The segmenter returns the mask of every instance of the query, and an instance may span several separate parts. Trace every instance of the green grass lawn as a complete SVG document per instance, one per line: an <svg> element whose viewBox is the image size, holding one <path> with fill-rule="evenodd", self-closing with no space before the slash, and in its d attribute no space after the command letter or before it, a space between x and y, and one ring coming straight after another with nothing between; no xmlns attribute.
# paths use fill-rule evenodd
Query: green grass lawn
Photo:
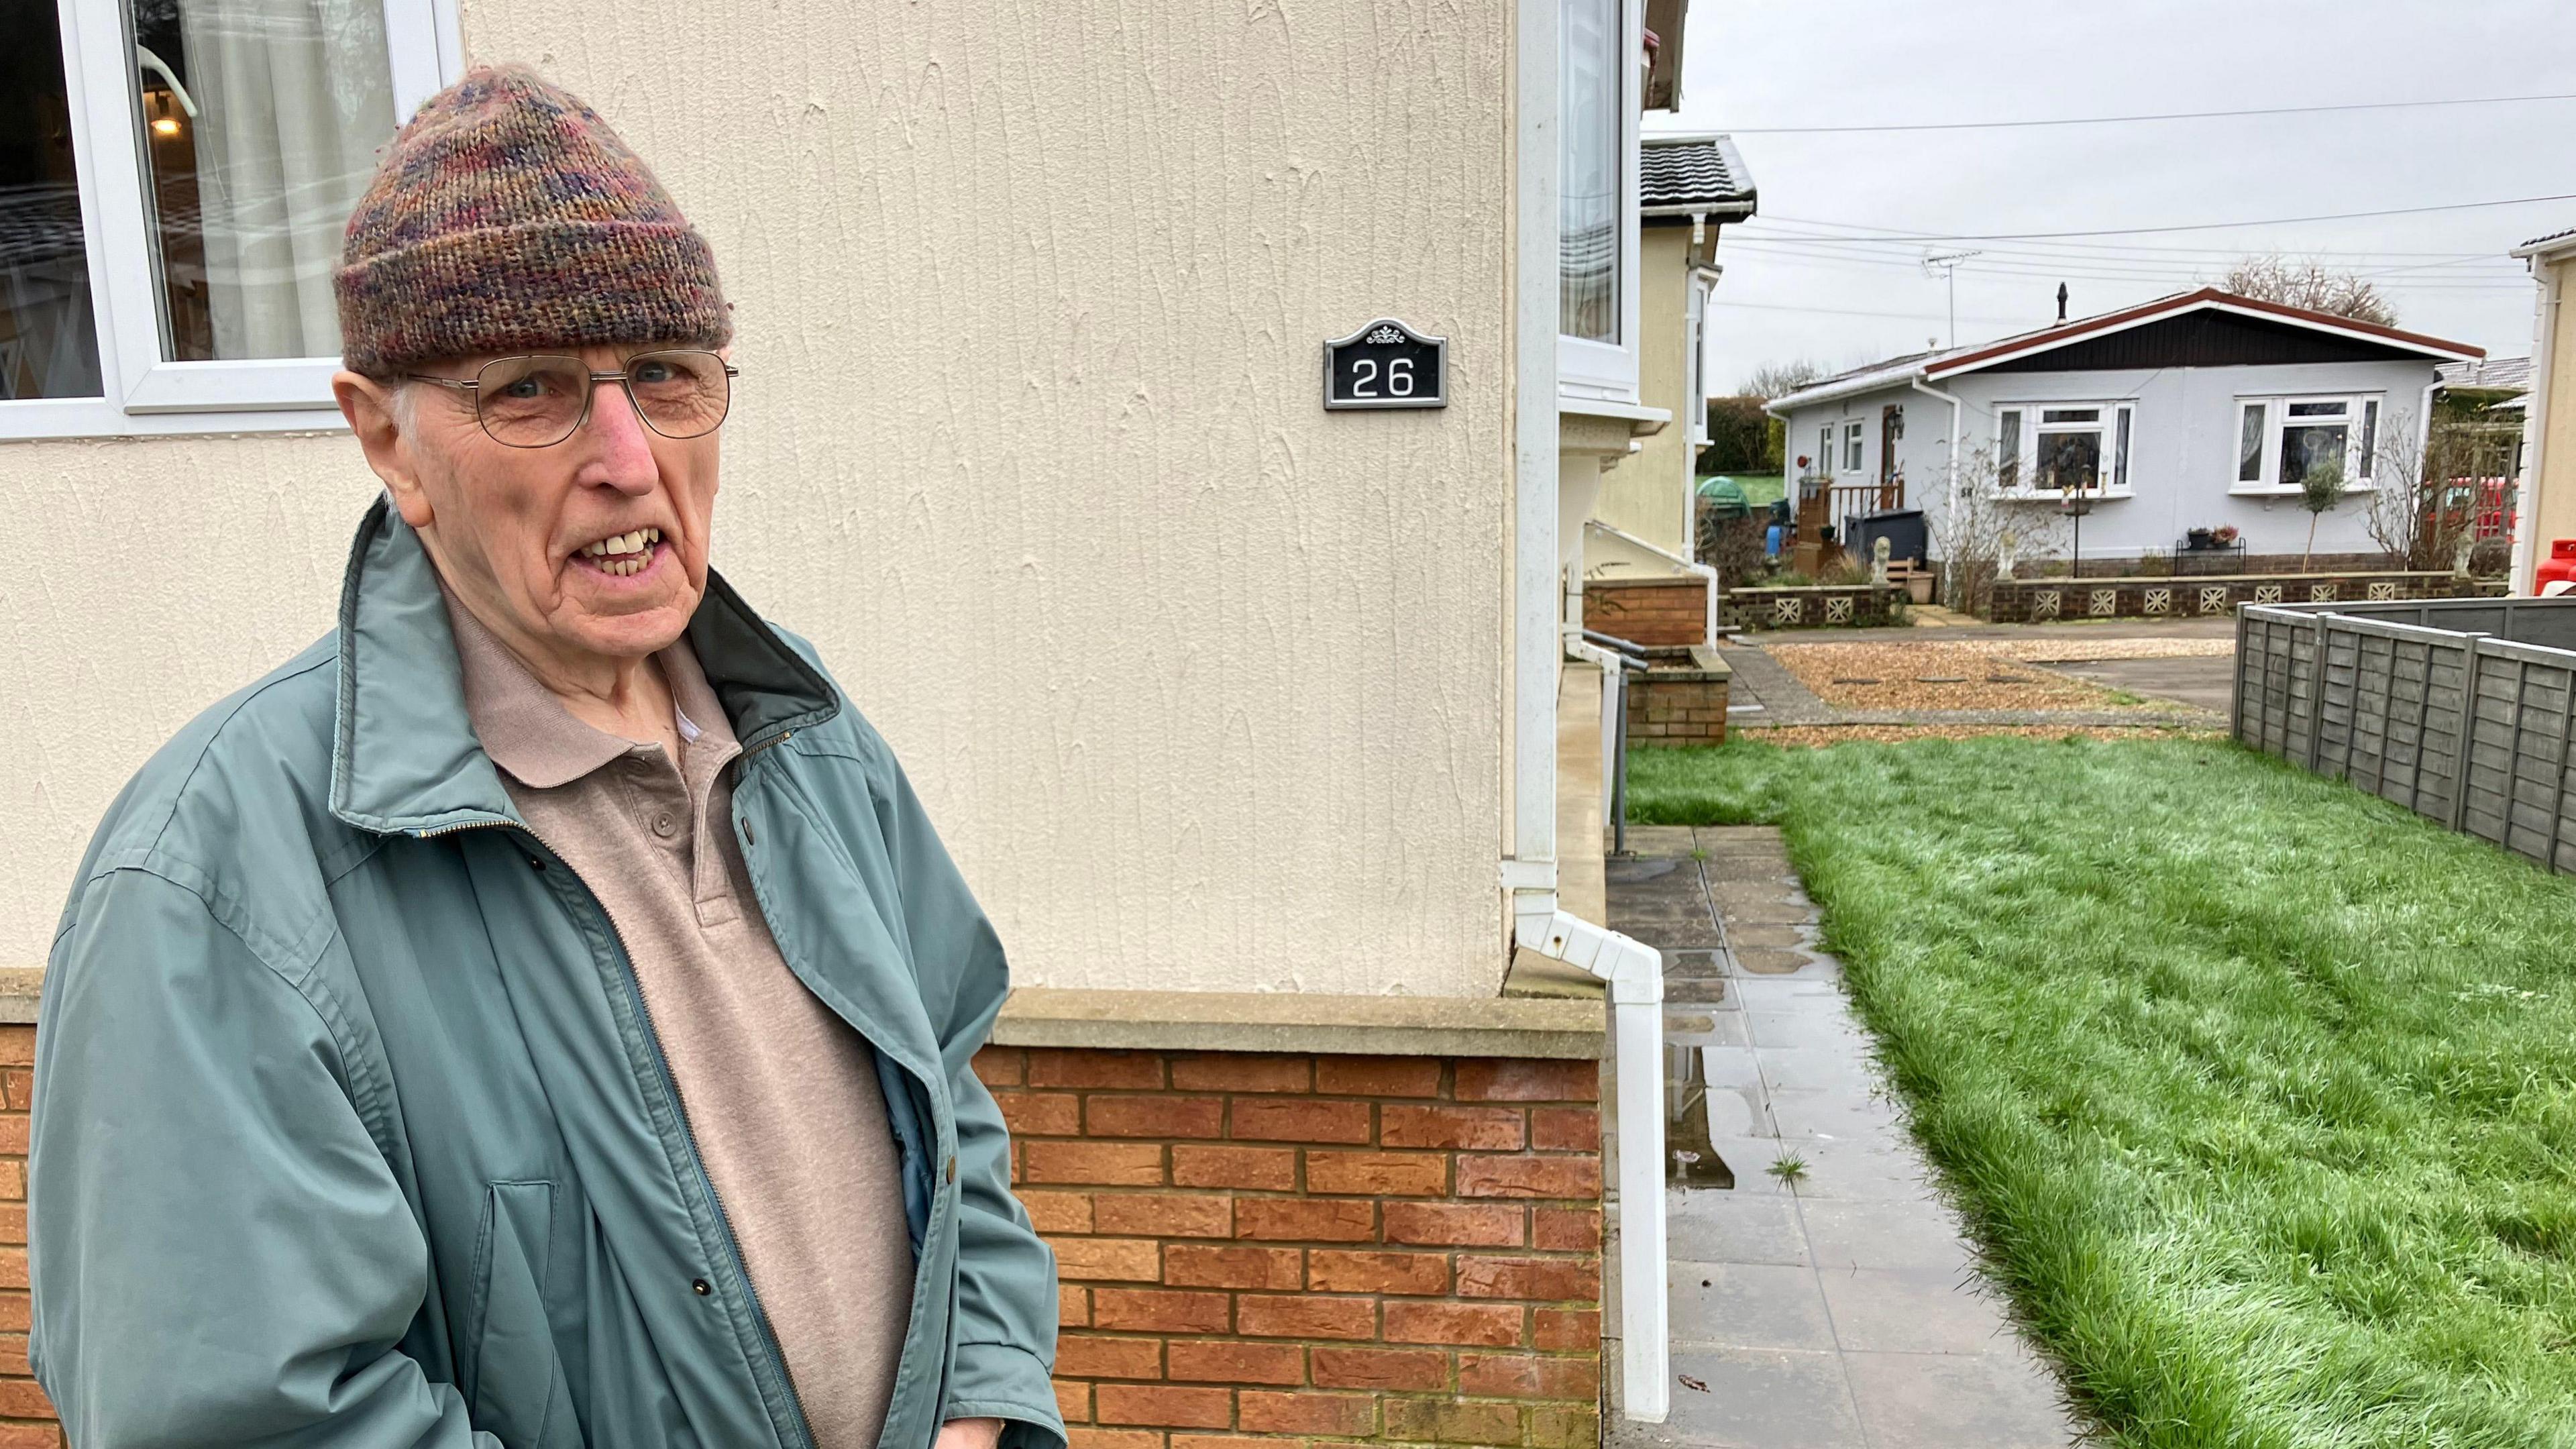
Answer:
<svg viewBox="0 0 2576 1449"><path fill-rule="evenodd" d="M2576 1446L2576 884L2354 791L2215 741L1987 739L1795 750L1750 743L1631 756L1632 816L1656 823L1777 823L1826 918L1827 937L1916 1127L2022 1315L2116 1444L2130 1446Z"/></svg>

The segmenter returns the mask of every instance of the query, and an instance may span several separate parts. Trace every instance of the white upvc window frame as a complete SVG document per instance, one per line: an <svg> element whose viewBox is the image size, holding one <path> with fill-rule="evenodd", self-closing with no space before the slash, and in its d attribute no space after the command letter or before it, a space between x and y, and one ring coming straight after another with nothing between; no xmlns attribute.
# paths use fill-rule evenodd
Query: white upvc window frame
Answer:
<svg viewBox="0 0 2576 1449"><path fill-rule="evenodd" d="M1641 405L1639 381L1640 259L1639 183L1643 76L1643 0L1620 0L1620 64L1614 68L1621 85L1620 104L1619 343L1615 345L1557 333L1558 389L1565 402L1607 402L1631 407Z"/></svg>
<svg viewBox="0 0 2576 1449"><path fill-rule="evenodd" d="M1997 465L1995 497L2010 500L2056 501L2069 496L2098 500L2116 500L2134 497L2134 473L2139 434L2136 399L2090 398L2000 402L1993 406L1990 439ZM2101 467L2093 487L2063 490L2035 486L2042 433L2098 432ZM2068 419L2046 421L2049 412L2095 412L2091 422ZM2004 457L2004 436L2010 430L2018 438L2012 458ZM2006 418L2018 419L2008 430ZM2011 465L2007 487L2006 464Z"/></svg>
<svg viewBox="0 0 2576 1449"><path fill-rule="evenodd" d="M2301 492L2299 484L2279 479L2282 436L2290 421L2289 406L2296 404L2341 404L2345 411L2335 420L2347 428L2345 493L2365 492L2374 489L2378 444L2389 422L2385 392L2342 393L2247 394L2235 396L2227 439L2228 493L2238 496L2273 497L2295 496ZM2242 447L2247 411L2258 406L2265 409L2257 479L2242 477Z"/></svg>
<svg viewBox="0 0 2576 1449"><path fill-rule="evenodd" d="M1835 461L1834 473L1839 477L1857 477L1866 475L1867 433L1866 418L1845 418L1840 424L1840 452Z"/></svg>
<svg viewBox="0 0 2576 1449"><path fill-rule="evenodd" d="M179 362L165 360L138 124L141 84L121 0L56 0L103 397L0 400L0 440L337 429L344 425L328 387L339 357ZM464 69L455 0L383 0L396 118L405 118Z"/></svg>

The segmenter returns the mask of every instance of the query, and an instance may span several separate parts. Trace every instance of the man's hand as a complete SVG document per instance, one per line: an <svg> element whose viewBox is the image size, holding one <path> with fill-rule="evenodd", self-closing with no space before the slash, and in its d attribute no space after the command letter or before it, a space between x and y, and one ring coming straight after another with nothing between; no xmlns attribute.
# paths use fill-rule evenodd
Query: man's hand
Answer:
<svg viewBox="0 0 2576 1449"><path fill-rule="evenodd" d="M993 1416L948 1421L939 1431L932 1449L996 1449L1004 1421Z"/></svg>

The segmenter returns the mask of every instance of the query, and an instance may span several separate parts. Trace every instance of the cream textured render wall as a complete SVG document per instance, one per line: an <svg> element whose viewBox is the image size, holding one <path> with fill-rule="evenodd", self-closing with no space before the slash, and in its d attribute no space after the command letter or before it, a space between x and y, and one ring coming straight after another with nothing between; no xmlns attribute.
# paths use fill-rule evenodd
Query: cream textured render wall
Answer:
<svg viewBox="0 0 2576 1449"><path fill-rule="evenodd" d="M2549 339L2551 374L2538 382L2549 389L2545 415L2548 434L2541 443L2542 475L2525 486L2534 487L2532 521L2535 560L2547 560L2554 539L2576 536L2576 305L2561 305L2554 320L2555 334ZM2576 298L2576 258L2551 263L2562 296Z"/></svg>
<svg viewBox="0 0 2576 1449"><path fill-rule="evenodd" d="M1499 984L1509 535L1508 14L1412 3L1181 6L1114 1L582 6L466 0L468 54L531 61L589 98L638 146L712 240L741 326L716 561L767 612L810 636L899 751L1031 985L1490 994ZM327 628L344 543L371 485L345 438L0 446L0 514L33 557L0 586L14 748L0 773L0 963L39 960L87 829L127 773L186 716ZM1384 310L1452 341L1452 405L1442 412L1324 413L1319 344Z"/></svg>
<svg viewBox="0 0 2576 1449"><path fill-rule="evenodd" d="M1661 431L1640 440L1640 448L1605 471L1594 516L1611 526L1686 559L1692 556L1690 487L1694 448L1690 443L1690 410L1706 402L1686 397L1689 264L1689 228L1661 226L1643 228L1639 248L1640 323L1639 396L1644 405L1670 410L1672 418ZM1612 576L1632 576L1640 570L1625 569Z"/></svg>

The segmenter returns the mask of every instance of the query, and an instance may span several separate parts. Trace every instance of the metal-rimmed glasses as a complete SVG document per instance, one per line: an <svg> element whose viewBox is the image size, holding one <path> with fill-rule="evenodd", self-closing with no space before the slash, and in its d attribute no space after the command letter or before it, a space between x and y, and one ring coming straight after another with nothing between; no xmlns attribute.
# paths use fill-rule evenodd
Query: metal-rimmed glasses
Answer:
<svg viewBox="0 0 2576 1449"><path fill-rule="evenodd" d="M407 380L435 384L471 396L479 424L494 441L514 448L543 448L565 441L586 422L596 384L613 382L622 388L649 429L672 440L694 438L713 432L729 414L731 380L739 370L713 352L695 349L669 349L637 353L617 371L596 371L582 358L551 353L505 357L483 364L470 381L427 374L406 374Z"/></svg>

